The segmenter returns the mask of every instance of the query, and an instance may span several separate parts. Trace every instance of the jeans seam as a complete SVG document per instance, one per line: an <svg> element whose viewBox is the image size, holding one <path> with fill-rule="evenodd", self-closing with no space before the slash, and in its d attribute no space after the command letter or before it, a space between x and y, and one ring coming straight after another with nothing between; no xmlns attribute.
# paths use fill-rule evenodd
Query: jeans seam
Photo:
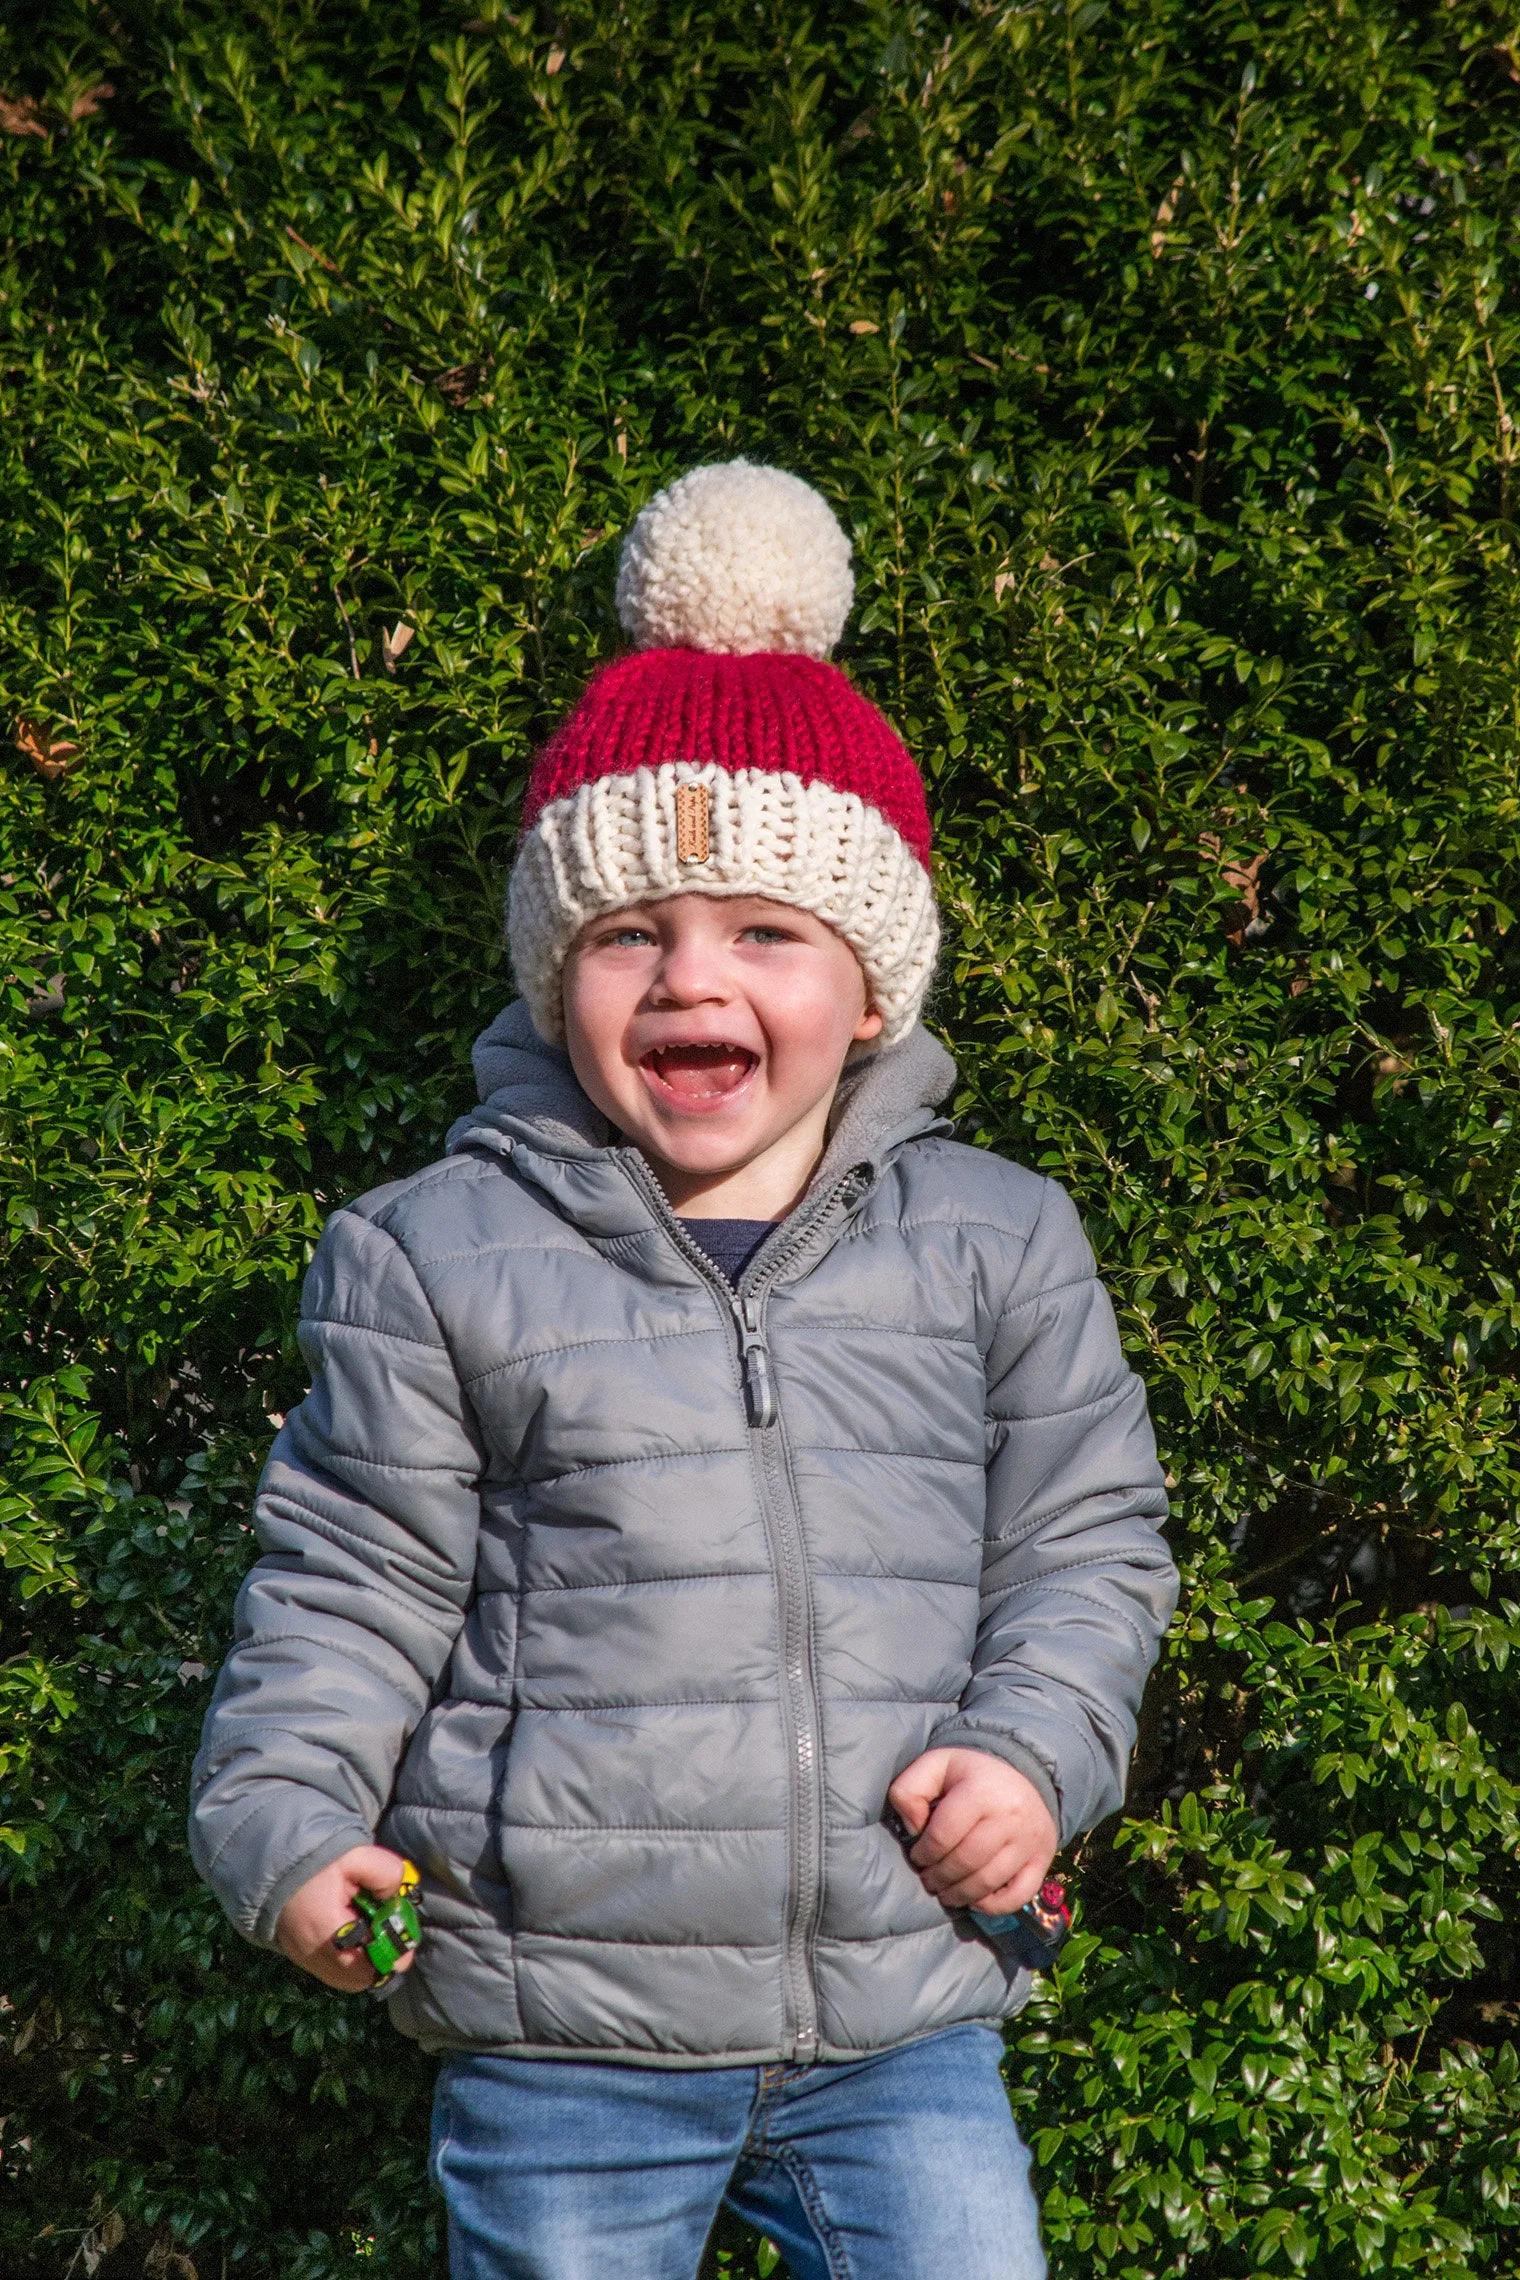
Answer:
<svg viewBox="0 0 1520 2280"><path fill-rule="evenodd" d="M768 2157L790 2177L827 2260L831 2280L852 2280L851 2267L841 2239L827 2217L814 2174L808 2164L792 2147L780 2147Z"/></svg>
<svg viewBox="0 0 1520 2280"><path fill-rule="evenodd" d="M431 2182L435 2190L442 2194L446 2193L443 2176L444 2157L454 2141L454 2118L453 2101L448 2084L440 2082L435 2094L438 2110L439 2127L430 2146L428 2167Z"/></svg>
<svg viewBox="0 0 1520 2280"><path fill-rule="evenodd" d="M755 2091L741 2157L756 2160L768 2158L768 2128L770 2103L782 2085L784 2070L780 2063L762 2063L757 2069Z"/></svg>

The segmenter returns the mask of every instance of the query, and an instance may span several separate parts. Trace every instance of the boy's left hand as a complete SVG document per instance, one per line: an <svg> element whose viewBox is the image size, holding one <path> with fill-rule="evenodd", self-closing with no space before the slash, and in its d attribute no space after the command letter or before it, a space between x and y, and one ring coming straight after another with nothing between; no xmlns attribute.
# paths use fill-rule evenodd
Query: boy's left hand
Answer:
<svg viewBox="0 0 1520 2280"><path fill-rule="evenodd" d="M917 1840L908 1855L926 1890L949 1907L977 1907L991 1914L1014 1914L1040 1891L1058 1844L1059 1832L1039 1791L1021 1772L990 1753L972 1748L939 1748L924 1753L895 1778L887 1801Z"/></svg>

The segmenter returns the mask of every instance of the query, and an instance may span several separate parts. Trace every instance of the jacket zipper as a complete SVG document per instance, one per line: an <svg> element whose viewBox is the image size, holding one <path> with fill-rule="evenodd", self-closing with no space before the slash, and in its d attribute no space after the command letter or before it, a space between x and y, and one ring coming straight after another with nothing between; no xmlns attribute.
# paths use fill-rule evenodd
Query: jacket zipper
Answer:
<svg viewBox="0 0 1520 2280"><path fill-rule="evenodd" d="M738 1309L741 1339L741 1361L750 1425L758 1429L768 1429L777 1423L777 1413L773 1381L770 1369L769 1349L758 1304L752 1297L740 1301Z"/></svg>
<svg viewBox="0 0 1520 2280"><path fill-rule="evenodd" d="M723 1304L738 1328L740 1366L748 1419L757 1441L753 1454L777 1583L782 1656L782 1706L790 1759L789 1798L790 1838L785 1960L789 2057L804 2064L816 2057L819 2041L813 1950L822 1900L823 1808L821 1720L813 1644L812 1605L801 1522L786 1455L764 1321L765 1298L781 1271L804 1252L841 1203L853 1203L863 1190L856 1172L847 1173L815 1206L789 1240L745 1274L737 1293L683 1228L641 1157L629 1150L629 1173L662 1225Z"/></svg>

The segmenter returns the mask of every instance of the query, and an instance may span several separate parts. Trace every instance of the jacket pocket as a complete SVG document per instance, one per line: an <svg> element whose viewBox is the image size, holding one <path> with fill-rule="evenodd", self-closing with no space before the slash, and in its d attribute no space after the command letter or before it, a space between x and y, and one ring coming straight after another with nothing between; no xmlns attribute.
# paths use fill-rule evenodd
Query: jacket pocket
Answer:
<svg viewBox="0 0 1520 2280"><path fill-rule="evenodd" d="M498 1923L505 1925L510 1913L494 1836L494 1799L499 1789L514 1721L513 1708L498 1702L447 1699L428 1712L412 1737L382 1829L382 1839L413 1858L423 1876L425 1904L429 1886L445 1890L457 1901L485 1908Z"/></svg>

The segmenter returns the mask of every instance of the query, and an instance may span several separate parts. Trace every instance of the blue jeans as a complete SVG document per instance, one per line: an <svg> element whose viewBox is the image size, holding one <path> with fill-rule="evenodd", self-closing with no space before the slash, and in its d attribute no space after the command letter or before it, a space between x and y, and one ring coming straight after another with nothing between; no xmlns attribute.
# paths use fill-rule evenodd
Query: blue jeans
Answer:
<svg viewBox="0 0 1520 2280"><path fill-rule="evenodd" d="M451 2280L693 2280L714 2218L722 2202L778 2243L795 2280L1038 2280L1046 2273L1028 2167L999 2071L1001 2039L987 2026L963 2025L859 2062L669 2070L601 2063L453 2056L441 2068L434 2114L433 2175L448 2200Z"/></svg>

